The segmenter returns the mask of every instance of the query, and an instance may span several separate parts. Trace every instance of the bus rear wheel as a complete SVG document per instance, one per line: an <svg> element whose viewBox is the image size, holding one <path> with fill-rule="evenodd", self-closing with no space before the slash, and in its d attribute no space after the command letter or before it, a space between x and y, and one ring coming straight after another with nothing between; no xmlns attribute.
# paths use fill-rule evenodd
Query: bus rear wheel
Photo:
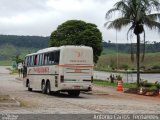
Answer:
<svg viewBox="0 0 160 120"><path fill-rule="evenodd" d="M51 93L50 82L47 82L46 87L46 92L49 96Z"/></svg>
<svg viewBox="0 0 160 120"><path fill-rule="evenodd" d="M80 91L68 91L68 94L73 97L78 97L80 95Z"/></svg>
<svg viewBox="0 0 160 120"><path fill-rule="evenodd" d="M32 88L30 88L30 82L28 81L27 83L28 91L32 91Z"/></svg>

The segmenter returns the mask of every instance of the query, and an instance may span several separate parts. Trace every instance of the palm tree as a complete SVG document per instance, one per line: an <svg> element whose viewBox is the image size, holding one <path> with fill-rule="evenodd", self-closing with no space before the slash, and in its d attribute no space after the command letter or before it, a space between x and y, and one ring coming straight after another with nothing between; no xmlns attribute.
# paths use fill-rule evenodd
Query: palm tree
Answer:
<svg viewBox="0 0 160 120"><path fill-rule="evenodd" d="M140 34L143 33L144 35L144 42L143 53L145 52L145 31L144 26L145 26L151 29L151 30L154 29L158 30L160 33L160 21L159 23L160 17L160 13L158 13L160 10L160 4L159 0L121 0L114 5L114 8L110 9L106 14L106 19L108 20L113 17L110 15L116 15L112 13L116 13L118 12L120 16L112 21L107 21L105 24L105 25L108 29L113 28L117 30L121 30L121 28L126 26L130 25L130 27L127 33L127 38L128 40L128 35L130 32L135 34L137 38L136 48L137 66L137 84L139 87L140 83L140 43ZM144 54L142 55L142 61L144 57ZM133 60L132 54L131 57Z"/></svg>

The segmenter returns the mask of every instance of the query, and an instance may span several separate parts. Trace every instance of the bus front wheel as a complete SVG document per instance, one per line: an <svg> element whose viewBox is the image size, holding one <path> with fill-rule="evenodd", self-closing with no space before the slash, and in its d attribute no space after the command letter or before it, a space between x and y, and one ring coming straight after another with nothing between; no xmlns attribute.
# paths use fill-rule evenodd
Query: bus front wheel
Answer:
<svg viewBox="0 0 160 120"><path fill-rule="evenodd" d="M68 91L68 94L73 97L78 97L80 95L80 91Z"/></svg>

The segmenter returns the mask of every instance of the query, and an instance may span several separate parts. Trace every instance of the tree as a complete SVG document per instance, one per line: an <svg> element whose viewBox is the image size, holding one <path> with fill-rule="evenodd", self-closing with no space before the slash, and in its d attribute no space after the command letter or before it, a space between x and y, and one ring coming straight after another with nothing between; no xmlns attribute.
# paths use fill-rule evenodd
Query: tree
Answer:
<svg viewBox="0 0 160 120"><path fill-rule="evenodd" d="M19 63L23 62L23 59L21 59L20 55L17 55L13 57L12 60L16 62L17 66L18 64Z"/></svg>
<svg viewBox="0 0 160 120"><path fill-rule="evenodd" d="M127 34L127 38L130 31L134 33L135 34L137 38L136 48L137 66L137 84L139 87L140 83L140 34L143 33L144 33L144 46L145 44L145 32L144 25L151 29L158 29L156 30L160 31L160 22L157 20L160 20L160 13L158 13L160 10L160 5L159 0L121 0L114 5L114 8L110 9L106 14L106 18L109 19L113 13L119 12L121 16L118 18L116 18L112 21L106 22L105 25L108 29L113 28L119 30L123 27L130 25L130 27ZM145 51L145 45L143 48L143 51ZM143 59L144 57L144 53L142 58Z"/></svg>
<svg viewBox="0 0 160 120"><path fill-rule="evenodd" d="M85 21L77 20L69 20L58 26L57 30L53 31L51 34L49 42L49 46L55 46L70 45L84 45L89 46L93 48L94 60L94 62L97 62L98 58L98 56L100 56L102 49L102 35L101 33L95 24L89 23L83 22Z"/></svg>

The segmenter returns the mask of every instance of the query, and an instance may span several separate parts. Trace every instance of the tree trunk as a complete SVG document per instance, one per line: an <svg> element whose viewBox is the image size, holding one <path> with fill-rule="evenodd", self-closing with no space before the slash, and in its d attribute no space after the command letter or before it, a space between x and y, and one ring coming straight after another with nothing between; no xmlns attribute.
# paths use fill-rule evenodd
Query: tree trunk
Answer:
<svg viewBox="0 0 160 120"><path fill-rule="evenodd" d="M137 34L137 54L136 52L137 60L137 85L140 86L140 36L141 35Z"/></svg>

